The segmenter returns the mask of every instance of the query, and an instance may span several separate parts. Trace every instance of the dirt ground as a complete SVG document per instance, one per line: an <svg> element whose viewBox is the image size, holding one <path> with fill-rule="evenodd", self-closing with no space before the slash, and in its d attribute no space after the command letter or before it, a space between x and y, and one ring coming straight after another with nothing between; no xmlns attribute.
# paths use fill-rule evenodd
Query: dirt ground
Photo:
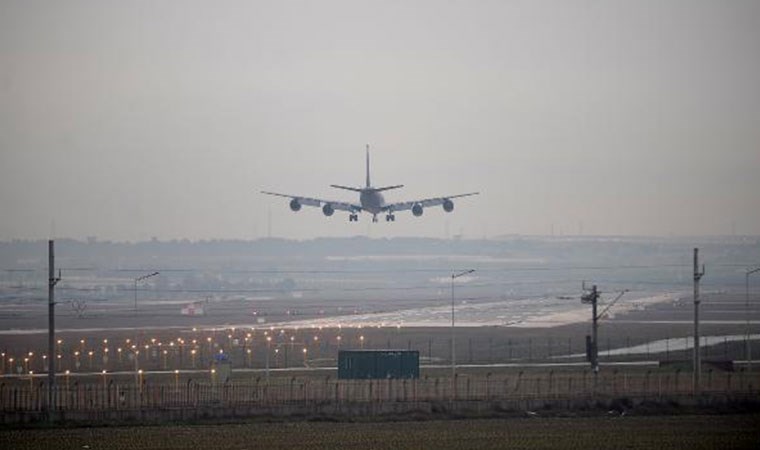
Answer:
<svg viewBox="0 0 760 450"><path fill-rule="evenodd" d="M401 422L336 423L312 422L245 423L206 425L185 425L60 429L25 429L0 432L0 448L13 449L180 449L184 448L207 449L251 449L255 448L280 449L354 448L361 449L419 449L423 448L446 449L495 449L500 448L523 449L558 448L581 449L654 449L745 449L757 448L760 443L760 415L689 415L683 416L545 418L526 418Z"/></svg>

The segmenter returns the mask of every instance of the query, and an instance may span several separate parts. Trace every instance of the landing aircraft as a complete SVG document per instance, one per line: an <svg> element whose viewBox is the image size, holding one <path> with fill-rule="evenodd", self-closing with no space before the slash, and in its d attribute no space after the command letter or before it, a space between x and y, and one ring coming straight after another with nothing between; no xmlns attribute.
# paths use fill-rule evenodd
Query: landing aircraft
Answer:
<svg viewBox="0 0 760 450"><path fill-rule="evenodd" d="M331 187L359 193L359 203L353 203L320 199L265 191L260 192L264 194L288 198L290 199L289 207L292 211L297 212L304 206L321 207L325 216L332 216L336 210L348 211L349 222L358 222L358 212L367 212L372 214L372 222L378 222L378 214L384 213L387 222L395 222L395 212L410 210L415 217L423 216L423 208L441 205L446 212L453 212L454 206L452 199L480 194L476 192L463 194L386 204L381 192L403 187L403 185L397 185L381 187L372 187L370 180L370 168L369 145L366 147L366 186L362 188L351 187L340 185L331 185Z"/></svg>

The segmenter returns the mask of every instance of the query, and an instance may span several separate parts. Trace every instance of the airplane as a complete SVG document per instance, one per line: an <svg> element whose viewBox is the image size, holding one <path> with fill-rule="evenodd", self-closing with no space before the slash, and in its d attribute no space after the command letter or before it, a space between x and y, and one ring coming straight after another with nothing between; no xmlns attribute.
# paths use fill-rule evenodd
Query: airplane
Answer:
<svg viewBox="0 0 760 450"><path fill-rule="evenodd" d="M396 185L381 187L372 187L370 180L370 169L369 144L366 148L366 187L359 188L340 185L330 185L331 187L359 193L359 203L327 200L265 191L260 192L264 194L288 198L290 199L289 208L294 212L300 211L303 206L321 207L323 214L328 217L333 215L336 210L347 211L349 215L349 222L358 222L359 212L367 212L372 214L372 222L378 222L378 214L385 213L386 222L395 222L395 212L410 210L415 217L420 217L423 213L423 208L441 205L446 212L453 212L454 206L452 199L457 198L478 195L480 192L474 192L443 197L439 197L386 204L382 192L403 187L403 185Z"/></svg>

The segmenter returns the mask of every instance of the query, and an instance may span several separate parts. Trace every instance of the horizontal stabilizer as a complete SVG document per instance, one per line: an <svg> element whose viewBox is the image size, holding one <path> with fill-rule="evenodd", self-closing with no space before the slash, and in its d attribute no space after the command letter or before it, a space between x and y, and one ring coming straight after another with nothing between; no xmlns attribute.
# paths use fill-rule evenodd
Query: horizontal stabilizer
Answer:
<svg viewBox="0 0 760 450"><path fill-rule="evenodd" d="M405 185L395 185L393 186L389 186L372 189L377 192L401 188Z"/></svg>
<svg viewBox="0 0 760 450"><path fill-rule="evenodd" d="M362 192L362 189L358 188L350 187L339 185L330 185L331 187L341 189L357 192Z"/></svg>

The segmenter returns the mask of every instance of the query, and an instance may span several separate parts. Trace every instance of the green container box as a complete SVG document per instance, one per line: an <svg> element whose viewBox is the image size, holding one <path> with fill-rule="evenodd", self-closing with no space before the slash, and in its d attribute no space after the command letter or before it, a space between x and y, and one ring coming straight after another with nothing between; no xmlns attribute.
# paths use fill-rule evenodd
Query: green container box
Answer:
<svg viewBox="0 0 760 450"><path fill-rule="evenodd" d="M419 378L419 352L408 350L340 350L338 357L338 379L402 379Z"/></svg>

